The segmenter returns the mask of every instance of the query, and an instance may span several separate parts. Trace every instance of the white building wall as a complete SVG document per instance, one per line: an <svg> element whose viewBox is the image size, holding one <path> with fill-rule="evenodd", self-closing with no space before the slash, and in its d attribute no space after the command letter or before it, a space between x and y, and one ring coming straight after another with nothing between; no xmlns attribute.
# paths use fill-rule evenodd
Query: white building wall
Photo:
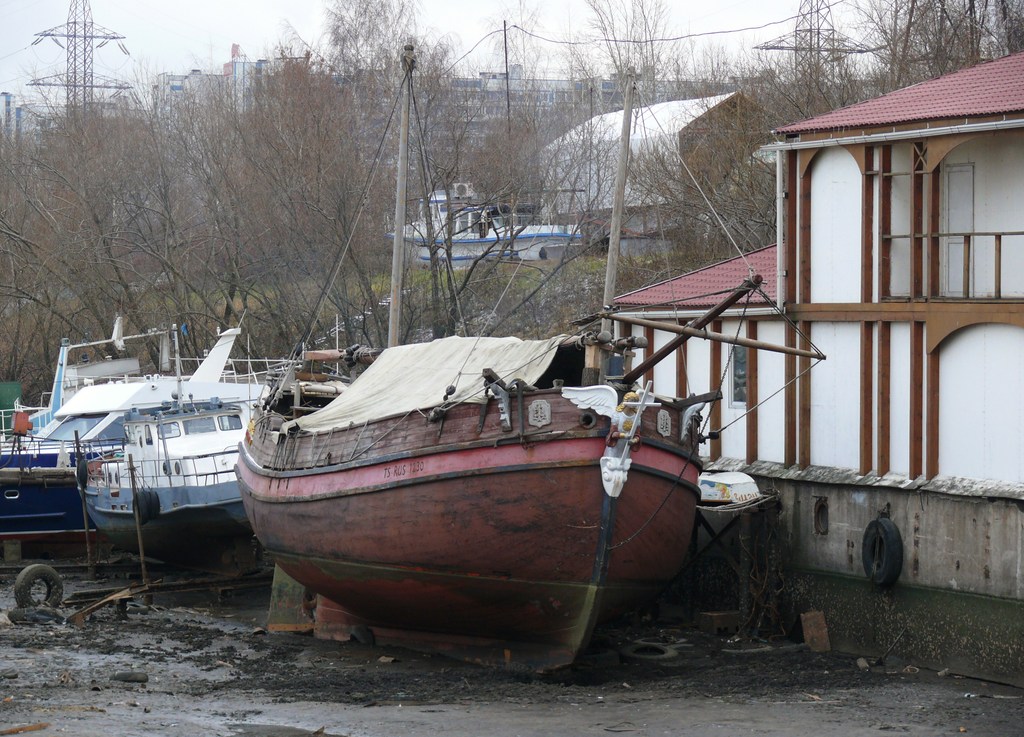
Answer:
<svg viewBox="0 0 1024 737"><path fill-rule="evenodd" d="M947 338L940 346L940 438L939 471L941 475L1005 481L1019 483L1024 481L1024 329L1012 326L988 324L968 327Z"/></svg>
<svg viewBox="0 0 1024 737"><path fill-rule="evenodd" d="M687 380L689 385L687 393L701 394L712 390L712 388L717 388L717 376L713 387L710 377L710 341L697 339L688 341L686 355L686 368Z"/></svg>
<svg viewBox="0 0 1024 737"><path fill-rule="evenodd" d="M785 410L784 393L785 377L785 358L784 354L768 351L759 351L758 356L758 396L761 403L758 409L758 457L762 460L783 463L785 459ZM782 346L785 341L784 323L763 321L758 323L758 340Z"/></svg>
<svg viewBox="0 0 1024 737"><path fill-rule="evenodd" d="M811 300L817 303L842 303L859 301L860 294L861 248L861 194L862 180L859 168L853 156L844 149L836 147L823 150L813 159L811 182L811 267L812 271Z"/></svg>
<svg viewBox="0 0 1024 737"><path fill-rule="evenodd" d="M811 465L856 469L859 464L859 435L860 421L859 400L860 374L859 325L854 323L814 323L811 340L829 358L817 364L810 372L811 388Z"/></svg>
<svg viewBox="0 0 1024 737"><path fill-rule="evenodd" d="M910 397L909 388L910 366L910 326L905 323L894 323L891 328L890 357L890 472L908 475L910 466L909 444L910 440Z"/></svg>
<svg viewBox="0 0 1024 737"><path fill-rule="evenodd" d="M654 392L663 396L681 396L676 388L676 361L670 356L654 366L653 377ZM674 333L656 330L653 334L653 344L648 350L648 354L652 354L676 337Z"/></svg>
<svg viewBox="0 0 1024 737"><path fill-rule="evenodd" d="M724 457L744 458L746 454L746 415L748 408L748 403L734 403L733 398L733 364L730 357L734 349L732 345L722 343L721 348L721 376L711 378L713 388L720 386L723 394L720 404L721 408L721 424L719 429L725 428L721 435L721 452ZM723 320L721 332L726 335L744 337L746 333L746 325L738 320Z"/></svg>

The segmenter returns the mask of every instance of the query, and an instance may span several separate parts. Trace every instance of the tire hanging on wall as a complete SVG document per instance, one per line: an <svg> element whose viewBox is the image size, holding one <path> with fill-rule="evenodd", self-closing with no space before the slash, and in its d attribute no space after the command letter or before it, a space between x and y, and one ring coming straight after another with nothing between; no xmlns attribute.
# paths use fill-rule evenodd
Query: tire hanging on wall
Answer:
<svg viewBox="0 0 1024 737"><path fill-rule="evenodd" d="M902 570L903 558L903 543L899 529L893 521L886 517L880 517L868 524L865 530L862 543L862 560L865 573L874 584L881 586L889 586L896 582Z"/></svg>

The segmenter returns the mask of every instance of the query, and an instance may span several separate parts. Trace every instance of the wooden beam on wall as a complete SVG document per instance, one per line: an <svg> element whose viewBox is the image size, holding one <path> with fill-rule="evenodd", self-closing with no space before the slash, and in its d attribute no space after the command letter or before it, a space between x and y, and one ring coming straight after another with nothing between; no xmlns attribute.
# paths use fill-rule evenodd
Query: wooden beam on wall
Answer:
<svg viewBox="0 0 1024 737"><path fill-rule="evenodd" d="M924 322L915 321L910 324L911 329L910 352L910 415L909 419L910 441L909 477L913 479L923 474L924 396L925 387L924 376Z"/></svg>
<svg viewBox="0 0 1024 737"><path fill-rule="evenodd" d="M747 390L746 405L750 411L746 417L746 462L750 464L758 460L758 412L756 408L758 401L758 359L759 351L746 348L747 372ZM757 340L758 327L757 320L747 320L746 326L747 338Z"/></svg>
<svg viewBox="0 0 1024 737"><path fill-rule="evenodd" d="M687 343L683 342L676 350L676 360L675 364L676 374L676 396L685 398L690 393L689 388L687 370ZM677 323L682 324L683 320L677 320Z"/></svg>
<svg viewBox="0 0 1024 737"><path fill-rule="evenodd" d="M913 149L912 198L910 218L911 248L911 298L919 298L923 296L923 232L924 228L923 195L923 186L925 163L925 143L915 143Z"/></svg>
<svg viewBox="0 0 1024 737"><path fill-rule="evenodd" d="M860 449L859 470L862 475L869 473L873 466L874 416L874 394L875 390L874 381L875 370L874 363L874 323L865 321L860 325L860 375L861 379L859 395L860 411L859 448Z"/></svg>
<svg viewBox="0 0 1024 737"><path fill-rule="evenodd" d="M928 240L929 246L927 254L928 268L928 296L937 297L940 293L940 239L938 235L941 231L940 211L941 185L940 169L936 168L929 173L930 192L929 199L928 218L929 226L928 231L929 235Z"/></svg>
<svg viewBox="0 0 1024 737"><path fill-rule="evenodd" d="M796 289L797 279L797 238L798 218L797 214L798 192L798 155L796 150L788 151L786 178L787 196L785 207L784 244L784 257L783 261L785 290L785 298L788 303L795 303L800 299Z"/></svg>
<svg viewBox="0 0 1024 737"><path fill-rule="evenodd" d="M793 354L786 354L784 360L785 381L784 400L785 405L784 452L784 460L786 467L793 467L797 461L797 433L798 411L796 375L797 360ZM795 348L797 344L797 334L795 328L787 323L785 330L785 345Z"/></svg>
<svg viewBox="0 0 1024 737"><path fill-rule="evenodd" d="M873 302L874 264L874 194L876 177L874 155L875 147L865 145L864 150L862 189L862 211L861 220L862 224L861 241L862 254L861 263L861 301L867 303Z"/></svg>
<svg viewBox="0 0 1024 737"><path fill-rule="evenodd" d="M799 275L798 282L799 297L798 301L804 303L811 302L811 174L812 170L809 166L800 180L800 201L798 251L798 262L797 267Z"/></svg>
<svg viewBox="0 0 1024 737"><path fill-rule="evenodd" d="M722 343L715 341L710 341L709 389L713 390L717 387L722 390L723 400L711 403L710 422L710 427L715 430L721 429L722 419L721 404L725 399L724 379L722 375ZM720 438L710 440L710 459L715 460L721 457L721 442ZM720 320L714 320L712 324L712 331L721 332L722 324Z"/></svg>
<svg viewBox="0 0 1024 737"><path fill-rule="evenodd" d="M891 237L892 229L891 215L892 209L892 177L890 176L892 164L892 147L889 143L881 147L881 160L879 168L880 181L879 208L879 225L881 233L879 244L879 284L878 291L880 299L891 295L891 261L892 241Z"/></svg>
<svg viewBox="0 0 1024 737"><path fill-rule="evenodd" d="M891 460L891 439L890 435L891 397L891 322L881 322L877 324L878 340L878 354L877 437L877 460L875 468L876 473L881 476L889 472Z"/></svg>
<svg viewBox="0 0 1024 737"><path fill-rule="evenodd" d="M939 460L940 380L940 347L934 351L927 354L927 382L926 455L927 461L926 474L927 478L933 478L940 473Z"/></svg>
<svg viewBox="0 0 1024 737"><path fill-rule="evenodd" d="M799 381L799 424L798 439L799 445L798 462L800 466L805 468L811 465L812 422L811 411L811 391L810 358L802 356L797 359L801 374ZM800 341L800 347L809 351L812 325L808 322L802 322L799 327L802 334Z"/></svg>
<svg viewBox="0 0 1024 737"><path fill-rule="evenodd" d="M650 327L644 327L644 336L647 341L648 346L644 354L645 359L654 353L656 349L654 341L654 329ZM646 387L647 382L654 380L654 366L651 366L648 370L644 372L643 383Z"/></svg>

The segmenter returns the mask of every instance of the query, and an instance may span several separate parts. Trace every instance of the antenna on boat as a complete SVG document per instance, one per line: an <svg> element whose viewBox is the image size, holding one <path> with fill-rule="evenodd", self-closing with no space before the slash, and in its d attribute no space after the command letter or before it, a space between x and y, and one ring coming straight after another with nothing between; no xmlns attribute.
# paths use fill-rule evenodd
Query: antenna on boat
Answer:
<svg viewBox="0 0 1024 737"><path fill-rule="evenodd" d="M177 325L172 325L174 353L175 370L176 380L176 396L180 403L182 395L182 380L181 363Z"/></svg>
<svg viewBox="0 0 1024 737"><path fill-rule="evenodd" d="M402 57L402 65L404 70L398 165L396 188L395 221L395 234L393 240L393 253L389 318L388 347L397 346L399 341L401 314L401 298L404 279L406 246L404 234L405 230L408 159L412 74L415 64L414 46L410 43L405 45Z"/></svg>

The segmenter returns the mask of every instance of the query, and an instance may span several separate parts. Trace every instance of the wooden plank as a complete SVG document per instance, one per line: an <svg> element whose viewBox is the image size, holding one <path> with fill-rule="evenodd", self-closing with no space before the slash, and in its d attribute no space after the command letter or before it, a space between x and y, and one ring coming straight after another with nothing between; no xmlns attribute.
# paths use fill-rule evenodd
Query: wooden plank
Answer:
<svg viewBox="0 0 1024 737"><path fill-rule="evenodd" d="M797 177L798 165L797 151L792 150L788 152L787 167L787 197L785 205L784 252L783 260L785 291L785 302L790 303L796 303L798 299L796 288L797 262L796 258L797 246L797 199L798 181Z"/></svg>
<svg viewBox="0 0 1024 737"><path fill-rule="evenodd" d="M829 637L824 615L822 611L809 611L801 614L801 623L805 642L812 652L827 652L831 650Z"/></svg>
<svg viewBox="0 0 1024 737"><path fill-rule="evenodd" d="M927 463L926 474L928 478L933 478L940 473L939 458L940 382L940 348L935 350L927 354L927 382L926 453Z"/></svg>
<svg viewBox="0 0 1024 737"><path fill-rule="evenodd" d="M910 443L909 476L913 479L923 474L923 465L924 379L924 323L916 321L911 323L910 358L910 415L909 419Z"/></svg>
<svg viewBox="0 0 1024 737"><path fill-rule="evenodd" d="M941 195L940 186L941 178L938 169L934 169L929 174L930 185L929 221L928 278L928 296L937 297L940 293L940 238L939 234L941 229Z"/></svg>
<svg viewBox="0 0 1024 737"><path fill-rule="evenodd" d="M784 460L787 467L795 466L797 458L797 424L798 420L797 387L795 382L796 372L796 356L786 353L784 366L786 383L784 392L785 412L785 441ZM796 347L796 330L788 323L785 329L786 345L790 347Z"/></svg>
<svg viewBox="0 0 1024 737"><path fill-rule="evenodd" d="M758 412L756 408L758 401L758 358L759 352L755 350L747 350L747 391L746 404L748 411L746 418L746 463L754 463L758 458ZM756 320L747 320L747 337L753 340L757 340L758 325Z"/></svg>
<svg viewBox="0 0 1024 737"><path fill-rule="evenodd" d="M923 204L924 152L924 143L918 142L914 144L913 153L912 195L910 219L911 245L911 297L916 299L923 296Z"/></svg>
<svg viewBox="0 0 1024 737"><path fill-rule="evenodd" d="M862 254L861 277L861 301L867 303L873 302L874 256L874 191L875 187L874 156L874 146L864 146L864 171L862 189L862 211L861 218L862 222L861 241Z"/></svg>
<svg viewBox="0 0 1024 737"><path fill-rule="evenodd" d="M892 148L891 143L881 146L879 213L881 237L879 244L879 286L878 291L880 299L891 295L891 250L892 244L890 235L892 231L891 215L892 199L892 188L891 165Z"/></svg>
<svg viewBox="0 0 1024 737"><path fill-rule="evenodd" d="M813 433L811 410L811 386L810 359L802 356L797 359L801 374L799 381L799 429L798 433L799 445L798 462L800 466L805 468L811 465L811 445ZM800 341L802 348L809 351L812 325L808 322L802 322L799 327L802 334Z"/></svg>
<svg viewBox="0 0 1024 737"><path fill-rule="evenodd" d="M874 429L874 414L873 410L874 388L874 325L870 322L862 322L860 330L860 388L859 392L860 412L859 446L860 452L859 462L861 475L866 474L872 469Z"/></svg>
<svg viewBox="0 0 1024 737"><path fill-rule="evenodd" d="M645 359L650 356L655 352L655 330L649 326L644 329L644 337L646 338L648 346L644 354ZM649 382L654 380L654 366L652 365L648 370L644 372L643 383L645 387L648 381Z"/></svg>
<svg viewBox="0 0 1024 737"><path fill-rule="evenodd" d="M1001 298L1002 264L1002 234L996 234L994 240L994 266L995 270L994 277L994 296L997 300Z"/></svg>
<svg viewBox="0 0 1024 737"><path fill-rule="evenodd" d="M971 238L968 234L963 237L963 249L962 256L963 260L962 269L962 296L967 300L970 296L970 269L971 247Z"/></svg>
<svg viewBox="0 0 1024 737"><path fill-rule="evenodd" d="M811 169L809 166L801 178L800 187L800 216L798 248L799 296L798 301L804 303L811 302L811 197Z"/></svg>
<svg viewBox="0 0 1024 737"><path fill-rule="evenodd" d="M889 472L890 468L891 450L890 424L891 412L891 323L883 322L878 324L878 363L877 376L878 380L877 419L877 462L875 468L876 473L881 476Z"/></svg>
<svg viewBox="0 0 1024 737"><path fill-rule="evenodd" d="M723 389L724 379L722 375L722 343L714 341L710 344L709 389ZM713 402L711 407L709 420L711 429L718 430L721 426L721 402ZM715 438L710 441L710 458L714 460L721 457L721 438ZM712 329L716 332L721 332L723 323L719 320L715 320L712 324Z"/></svg>

